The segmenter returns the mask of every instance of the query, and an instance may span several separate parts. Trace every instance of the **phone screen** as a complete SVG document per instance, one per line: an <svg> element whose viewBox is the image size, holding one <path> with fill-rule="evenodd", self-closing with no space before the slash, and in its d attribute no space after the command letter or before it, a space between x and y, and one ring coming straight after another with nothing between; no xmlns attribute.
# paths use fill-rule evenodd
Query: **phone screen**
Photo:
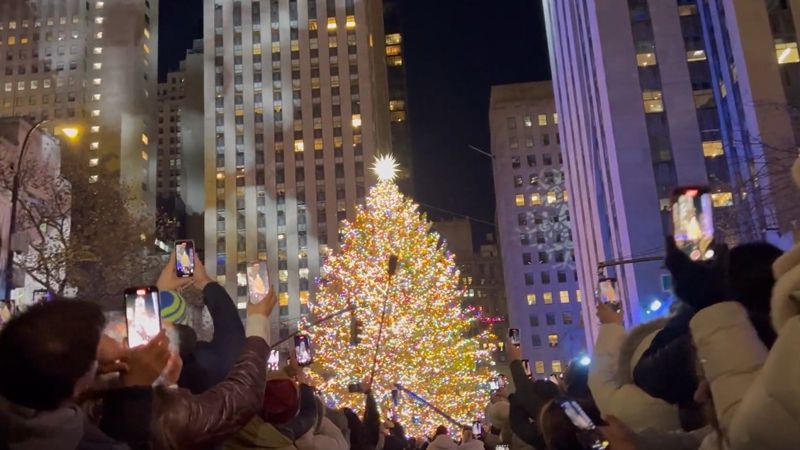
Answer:
<svg viewBox="0 0 800 450"><path fill-rule="evenodd" d="M499 383L495 380L490 380L489 382L489 386L490 390L494 391L499 389Z"/></svg>
<svg viewBox="0 0 800 450"><path fill-rule="evenodd" d="M519 347L521 342L520 331L519 329L515 328L510 328L509 331L509 337L511 342L515 347Z"/></svg>
<svg viewBox="0 0 800 450"><path fill-rule="evenodd" d="M711 195L706 188L678 188L673 195L672 213L673 217L674 238L677 246L694 261L709 260L716 256L712 246L714 239L713 208Z"/></svg>
<svg viewBox="0 0 800 450"><path fill-rule="evenodd" d="M508 386L508 381L506 376L502 374L498 375L497 380L498 389L502 389Z"/></svg>
<svg viewBox="0 0 800 450"><path fill-rule="evenodd" d="M562 400L560 405L565 413L576 428L583 432L583 436L588 439L589 448L596 450L603 450L608 448L609 443L600 433L595 424L580 405L576 402L571 400Z"/></svg>
<svg viewBox="0 0 800 450"><path fill-rule="evenodd" d="M184 278L193 276L195 263L195 253L194 242L191 240L183 240L179 241L176 241L175 245L176 259L176 272L178 277Z"/></svg>
<svg viewBox="0 0 800 450"><path fill-rule="evenodd" d="M610 305L615 311L620 312L621 308L621 304L617 295L616 284L616 279L601 279L598 285L597 296L597 300L601 303Z"/></svg>
<svg viewBox="0 0 800 450"><path fill-rule="evenodd" d="M509 446L508 445L500 444L495 446L495 450L509 450Z"/></svg>
<svg viewBox="0 0 800 450"><path fill-rule="evenodd" d="M307 335L297 335L294 339L296 355L298 365L303 366L307 366L311 364L313 360L311 350L310 343L309 339Z"/></svg>
<svg viewBox="0 0 800 450"><path fill-rule="evenodd" d="M481 436L482 434L482 425L480 421L474 421L472 427L472 433L476 438Z"/></svg>
<svg viewBox="0 0 800 450"><path fill-rule="evenodd" d="M161 323L159 301L159 292L157 288L153 287L139 287L125 289L126 314L127 334L129 347L133 348L147 343L159 333L161 328Z"/></svg>
<svg viewBox="0 0 800 450"><path fill-rule="evenodd" d="M524 372L526 376L530 379L532 378L532 373L530 367L529 360L525 359L521 361Z"/></svg>
<svg viewBox="0 0 800 450"><path fill-rule="evenodd" d="M280 354L278 350L272 349L267 361L267 369L270 371L277 371L281 368L279 367L280 361Z"/></svg>
<svg viewBox="0 0 800 450"><path fill-rule="evenodd" d="M34 291L33 292L33 304L36 304L48 301L50 300L50 296L48 291L46 290L36 290Z"/></svg>
<svg viewBox="0 0 800 450"><path fill-rule="evenodd" d="M268 294L270 285L267 264L264 260L259 262L248 263L247 268L247 281L249 301L254 304L261 302L266 296Z"/></svg>

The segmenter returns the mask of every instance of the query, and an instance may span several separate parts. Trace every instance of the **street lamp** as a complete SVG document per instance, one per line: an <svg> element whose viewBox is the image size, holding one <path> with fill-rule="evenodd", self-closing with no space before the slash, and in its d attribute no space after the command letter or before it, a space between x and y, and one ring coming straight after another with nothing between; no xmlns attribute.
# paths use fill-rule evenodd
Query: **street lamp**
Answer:
<svg viewBox="0 0 800 450"><path fill-rule="evenodd" d="M34 132L50 121L49 119L42 119L35 123L28 131L25 136L21 145L16 166L14 168L14 174L12 184L10 206L10 220L6 260L5 275L5 299L10 300L11 296L13 280L13 258L14 256L11 239L15 232L16 224L16 212L21 180L21 170L24 156L28 146L30 139ZM69 139L74 140L80 135L80 130L75 127L64 127L59 130Z"/></svg>

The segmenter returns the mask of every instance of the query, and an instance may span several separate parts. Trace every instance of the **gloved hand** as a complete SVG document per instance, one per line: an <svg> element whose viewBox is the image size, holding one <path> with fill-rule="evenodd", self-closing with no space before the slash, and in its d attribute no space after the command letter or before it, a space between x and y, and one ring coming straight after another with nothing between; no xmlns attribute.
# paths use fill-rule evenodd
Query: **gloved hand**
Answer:
<svg viewBox="0 0 800 450"><path fill-rule="evenodd" d="M733 298L728 276L729 255L727 245L715 245L716 256L713 260L693 262L685 253L678 249L673 238L668 236L666 244L667 254L665 261L666 266L672 275L674 292L681 300L691 306L697 311L717 303L728 301Z"/></svg>

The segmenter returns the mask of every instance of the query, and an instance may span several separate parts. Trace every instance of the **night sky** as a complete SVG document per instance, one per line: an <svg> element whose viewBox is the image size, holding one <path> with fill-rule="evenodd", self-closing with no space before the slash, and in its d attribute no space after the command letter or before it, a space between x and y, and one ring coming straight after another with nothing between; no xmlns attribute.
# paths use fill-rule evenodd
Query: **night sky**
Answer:
<svg viewBox="0 0 800 450"><path fill-rule="evenodd" d="M413 169L416 201L491 223L494 219L494 199L490 158L467 149L468 143L489 151L488 105L491 85L550 79L544 27L540 0L402 0L405 4L404 19L409 96L409 111L414 159ZM194 39L202 37L202 0L165 1L161 0L159 67L162 79L166 71L175 69ZM476 236L490 231L492 227L474 222ZM448 215L431 208L425 208L433 218Z"/></svg>

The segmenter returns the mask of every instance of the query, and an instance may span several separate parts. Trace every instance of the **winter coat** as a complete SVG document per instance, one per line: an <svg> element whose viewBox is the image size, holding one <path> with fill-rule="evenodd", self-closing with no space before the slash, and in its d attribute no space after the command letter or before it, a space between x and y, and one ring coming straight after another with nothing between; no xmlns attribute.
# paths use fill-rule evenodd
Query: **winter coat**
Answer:
<svg viewBox="0 0 800 450"><path fill-rule="evenodd" d="M150 411L152 403L152 391L148 388L126 388L108 392L105 406L107 413L99 425L105 432L93 424L82 410L76 405L63 407L52 411L37 411L11 403L0 396L0 449L9 450L37 450L41 449L54 450L117 450L147 448L147 443L150 436Z"/></svg>
<svg viewBox="0 0 800 450"><path fill-rule="evenodd" d="M666 320L657 320L636 327L626 336L624 327L619 324L604 324L600 327L589 374L588 383L596 404L602 414L615 416L632 429L638 431L649 428L660 431L672 431L680 428L679 416L677 407L650 396L634 384L632 372L634 367L657 333L665 324Z"/></svg>
<svg viewBox="0 0 800 450"><path fill-rule="evenodd" d="M233 366L245 343L245 331L236 305L222 286L215 282L210 282L203 290L203 300L209 312L213 322L214 332L213 338L208 342L199 341L191 354L183 358L183 369L177 384L181 387L186 388L196 394L202 393L223 380Z"/></svg>
<svg viewBox="0 0 800 450"><path fill-rule="evenodd" d="M458 446L456 450L484 450L484 444L481 440L473 439L469 441Z"/></svg>
<svg viewBox="0 0 800 450"><path fill-rule="evenodd" d="M782 326L778 331L778 338L769 353L759 339L742 306L732 301L711 306L699 312L691 322L691 327L698 354L706 378L710 384L720 426L733 450L746 449L772 450L800 448L800 384L800 360L797 356L797 348L800 343L800 315L784 320L773 314L773 320L777 319ZM773 298L781 292L776 285ZM786 310L777 307L773 312Z"/></svg>
<svg viewBox="0 0 800 450"><path fill-rule="evenodd" d="M193 395L189 390L183 389L156 388L154 403L154 443L156 448L175 448L198 449L206 448L221 442L235 433L251 420L261 409L266 383L266 368L265 363L269 349L267 343L260 337L249 337L237 362L223 381L201 394Z"/></svg>
<svg viewBox="0 0 800 450"><path fill-rule="evenodd" d="M520 360L511 361L510 368L513 381L516 388L515 393L509 396L509 423L514 435L523 442L537 448L544 448L545 444L538 426L539 417L542 407L546 403L559 395L558 386L548 381L539 380L535 381L530 380L525 373Z"/></svg>
<svg viewBox="0 0 800 450"><path fill-rule="evenodd" d="M445 435L438 435L429 445L426 450L457 450L458 446L449 436Z"/></svg>

